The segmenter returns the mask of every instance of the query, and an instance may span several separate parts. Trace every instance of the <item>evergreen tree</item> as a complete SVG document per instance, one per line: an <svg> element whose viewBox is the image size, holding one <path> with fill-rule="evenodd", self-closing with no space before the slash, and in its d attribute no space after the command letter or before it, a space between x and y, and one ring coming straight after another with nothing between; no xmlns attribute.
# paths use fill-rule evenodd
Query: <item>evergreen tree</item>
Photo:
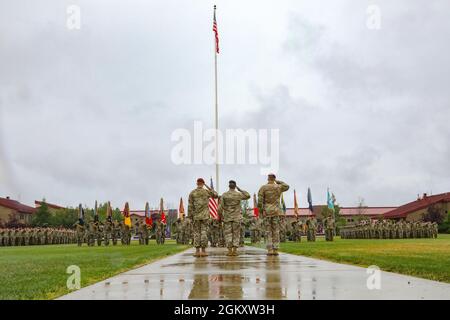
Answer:
<svg viewBox="0 0 450 320"><path fill-rule="evenodd" d="M45 226L50 225L52 217L47 205L46 202L45 198L44 198L41 203L40 207L37 210L32 219L32 225L35 226Z"/></svg>

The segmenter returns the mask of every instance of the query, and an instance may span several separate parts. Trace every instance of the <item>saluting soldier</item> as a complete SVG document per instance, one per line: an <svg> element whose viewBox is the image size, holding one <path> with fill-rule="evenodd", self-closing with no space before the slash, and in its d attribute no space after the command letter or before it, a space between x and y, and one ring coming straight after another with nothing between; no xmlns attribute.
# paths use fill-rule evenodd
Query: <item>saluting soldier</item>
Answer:
<svg viewBox="0 0 450 320"><path fill-rule="evenodd" d="M261 187L258 193L258 203L259 209L264 219L264 227L266 234L267 255L278 255L278 251L280 240L280 217L283 213L279 205L282 193L289 189L289 185L280 180L276 180L275 174L268 174L268 183Z"/></svg>
<svg viewBox="0 0 450 320"><path fill-rule="evenodd" d="M217 198L218 196L216 192L206 185L203 178L199 178L197 181L197 188L192 191L189 196L188 209L188 217L193 220L193 225L194 247L196 248L195 257L207 257L206 249L208 242L207 234L208 228L208 222L210 218L209 208L208 206L210 198Z"/></svg>
<svg viewBox="0 0 450 320"><path fill-rule="evenodd" d="M246 191L239 188L234 180L229 180L229 191L225 192L220 198L218 212L224 224L224 234L226 243L228 250L227 256L237 256L238 254L237 249L240 244L241 238L241 230L243 223L242 211L241 206L241 201L250 199L250 194Z"/></svg>

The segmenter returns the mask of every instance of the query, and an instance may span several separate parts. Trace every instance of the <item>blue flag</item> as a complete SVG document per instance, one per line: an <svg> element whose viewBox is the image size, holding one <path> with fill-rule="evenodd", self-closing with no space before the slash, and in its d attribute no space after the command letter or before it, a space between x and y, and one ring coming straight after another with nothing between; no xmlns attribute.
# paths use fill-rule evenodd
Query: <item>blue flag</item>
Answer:
<svg viewBox="0 0 450 320"><path fill-rule="evenodd" d="M330 194L329 189L327 189L327 204L329 209L333 211L334 211L334 205L333 200Z"/></svg>

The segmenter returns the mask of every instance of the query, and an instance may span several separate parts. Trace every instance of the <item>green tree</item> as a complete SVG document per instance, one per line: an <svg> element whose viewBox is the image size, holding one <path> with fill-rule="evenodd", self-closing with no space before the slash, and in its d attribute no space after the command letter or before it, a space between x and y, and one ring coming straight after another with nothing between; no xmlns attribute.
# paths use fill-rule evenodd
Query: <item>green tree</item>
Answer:
<svg viewBox="0 0 450 320"><path fill-rule="evenodd" d="M32 225L35 226L45 226L50 225L52 216L48 209L45 198L44 198L40 206L37 210L32 219Z"/></svg>

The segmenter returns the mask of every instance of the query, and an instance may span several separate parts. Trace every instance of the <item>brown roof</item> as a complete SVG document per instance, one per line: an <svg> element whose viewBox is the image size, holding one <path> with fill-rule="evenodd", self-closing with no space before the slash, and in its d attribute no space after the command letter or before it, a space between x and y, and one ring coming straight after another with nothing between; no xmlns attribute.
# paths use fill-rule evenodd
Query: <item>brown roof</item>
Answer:
<svg viewBox="0 0 450 320"><path fill-rule="evenodd" d="M340 216L355 216L360 215L372 217L381 216L388 212L393 210L398 207L366 207L362 208L356 207L340 207ZM300 217L308 217L312 216L320 211L326 205L320 205L316 206L313 206L314 214L311 214L310 208L299 208L298 212ZM294 208L287 208L286 212L286 216L295 216ZM253 213L253 209L249 209L249 212Z"/></svg>
<svg viewBox="0 0 450 320"><path fill-rule="evenodd" d="M46 204L49 208L58 209L64 209L66 208L57 205L46 202ZM42 205L43 202L41 201L37 201L36 199L35 204L36 208Z"/></svg>
<svg viewBox="0 0 450 320"><path fill-rule="evenodd" d="M424 195L423 198L417 200L406 204L399 207L384 214L384 218L406 218L408 214L415 212L419 210L424 209L430 206L430 205L442 202L450 202L450 193L444 193L442 194L428 196Z"/></svg>
<svg viewBox="0 0 450 320"><path fill-rule="evenodd" d="M11 209L18 211L16 212L31 214L35 212L35 208L22 204L19 202L15 200L4 198L0 198L0 206L2 206Z"/></svg>

